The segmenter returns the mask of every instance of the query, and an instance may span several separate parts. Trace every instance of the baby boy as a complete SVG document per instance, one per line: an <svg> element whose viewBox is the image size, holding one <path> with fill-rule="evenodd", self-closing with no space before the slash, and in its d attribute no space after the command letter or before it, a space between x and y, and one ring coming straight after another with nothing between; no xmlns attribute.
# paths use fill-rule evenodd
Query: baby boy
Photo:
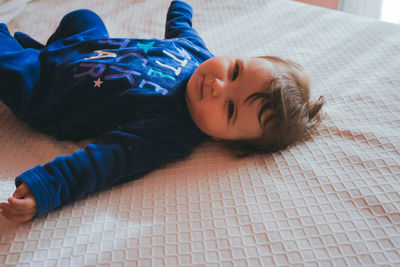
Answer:
<svg viewBox="0 0 400 267"><path fill-rule="evenodd" d="M0 203L2 214L11 221L24 222L43 215L60 206L77 200L90 193L140 177L164 164L186 156L199 144L208 138L227 143L238 156L278 151L300 140L307 139L319 123L323 98L311 103L308 81L301 68L293 62L275 57L258 57L214 56L207 48L204 42L192 26L192 8L182 1L173 1L168 11L166 24L165 39L120 39L110 38L102 20L94 13L88 10L77 10L66 15L45 45L40 44L25 34L18 32L11 36L5 24L0 24L0 79L5 82L0 85L0 98L18 118L40 131L54 136L62 140L80 140L88 138L97 138L95 142L70 155L58 157L43 166L37 166L17 176L16 183L17 189L7 203Z"/></svg>

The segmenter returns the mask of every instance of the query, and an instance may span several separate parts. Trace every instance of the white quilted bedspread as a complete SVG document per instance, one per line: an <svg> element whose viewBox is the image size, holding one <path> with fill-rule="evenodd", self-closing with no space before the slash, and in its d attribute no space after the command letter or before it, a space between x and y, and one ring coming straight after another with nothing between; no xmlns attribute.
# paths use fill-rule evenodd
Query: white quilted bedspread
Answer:
<svg viewBox="0 0 400 267"><path fill-rule="evenodd" d="M193 24L216 55L272 55L286 57L302 64L311 77L312 97L325 96L327 103L325 107L326 118L315 136L307 142L298 144L280 153L236 159L223 147L210 142L201 146L188 158L169 165L138 180L97 193L26 224L10 223L0 216L0 266L80 266L84 265L143 266L400 266L400 26L283 0L189 0L195 11ZM102 16L113 37L162 37L169 0L69 0L35 0L25 5L20 13L8 23L10 30L27 32L44 43L65 13L78 8L90 8ZM0 201L5 201L14 190L14 177L28 168L50 161L57 155L69 154L87 143L61 142L35 131L16 119L4 105L0 102Z"/></svg>

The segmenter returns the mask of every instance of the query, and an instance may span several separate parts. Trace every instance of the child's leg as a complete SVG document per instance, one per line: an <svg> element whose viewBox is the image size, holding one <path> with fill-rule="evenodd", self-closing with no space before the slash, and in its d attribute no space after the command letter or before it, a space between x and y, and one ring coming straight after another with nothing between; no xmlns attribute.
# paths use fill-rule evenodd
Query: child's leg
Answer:
<svg viewBox="0 0 400 267"><path fill-rule="evenodd" d="M31 49L24 49L10 34L6 25L0 22L0 100L4 102L17 116L20 115L31 94L34 87L39 80L40 70L39 54L41 50Z"/></svg>
<svg viewBox="0 0 400 267"><path fill-rule="evenodd" d="M4 50L11 51L18 51L22 49L22 46L11 36L6 24L2 23L0 23L0 41L1 39L0 46L0 53L5 52Z"/></svg>
<svg viewBox="0 0 400 267"><path fill-rule="evenodd" d="M82 36L86 39L95 38L109 38L108 33L106 28L102 20L97 14L92 11L83 9L71 12L64 16L55 32L53 34L48 40L47 45L56 41L73 36L78 34Z"/></svg>

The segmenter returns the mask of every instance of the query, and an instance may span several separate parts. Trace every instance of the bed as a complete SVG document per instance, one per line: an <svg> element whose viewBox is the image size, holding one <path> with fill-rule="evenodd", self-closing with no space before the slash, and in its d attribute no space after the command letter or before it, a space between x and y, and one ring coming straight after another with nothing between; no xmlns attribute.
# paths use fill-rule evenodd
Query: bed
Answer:
<svg viewBox="0 0 400 267"><path fill-rule="evenodd" d="M324 107L325 118L317 133L308 141L299 143L281 152L238 159L219 143L207 142L198 147L191 156L168 165L134 181L105 190L51 212L45 216L25 224L10 223L0 216L0 266L124 266L395 266L400 264L400 26L291 1L275 0L210 0L196 1L189 1L195 10L193 24L215 55L276 55L301 63L311 78L312 99L324 94L327 103ZM165 16L170 0L90 0L86 1L70 0L3 1L0 6L1 21L6 21L11 31L27 32L40 41L45 42L64 14L77 8L89 8L100 14L113 37L163 37ZM0 201L6 201L14 189L14 177L27 169L84 147L90 140L79 143L60 141L36 131L16 119L4 104L0 102Z"/></svg>

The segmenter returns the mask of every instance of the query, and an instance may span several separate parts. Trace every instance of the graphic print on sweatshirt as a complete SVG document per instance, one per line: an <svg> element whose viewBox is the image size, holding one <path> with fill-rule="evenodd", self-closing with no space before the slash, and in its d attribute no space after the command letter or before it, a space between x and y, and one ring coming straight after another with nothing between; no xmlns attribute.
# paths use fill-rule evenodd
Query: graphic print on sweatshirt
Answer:
<svg viewBox="0 0 400 267"><path fill-rule="evenodd" d="M90 42L97 42L96 47L106 46L108 48L96 49L90 53L84 52L85 58L78 63L73 70L73 78L90 81L90 86L94 88L101 88L107 85L108 81L117 81L120 86L134 90L136 94L143 94L148 95L155 94L166 95L171 94L176 86L177 82L188 77L180 77L189 64L191 71L199 65L197 61L192 59L190 55L185 49L178 47L171 41L167 45L163 41L161 46L157 46L156 40L116 39L106 39L104 40L94 40Z"/></svg>

